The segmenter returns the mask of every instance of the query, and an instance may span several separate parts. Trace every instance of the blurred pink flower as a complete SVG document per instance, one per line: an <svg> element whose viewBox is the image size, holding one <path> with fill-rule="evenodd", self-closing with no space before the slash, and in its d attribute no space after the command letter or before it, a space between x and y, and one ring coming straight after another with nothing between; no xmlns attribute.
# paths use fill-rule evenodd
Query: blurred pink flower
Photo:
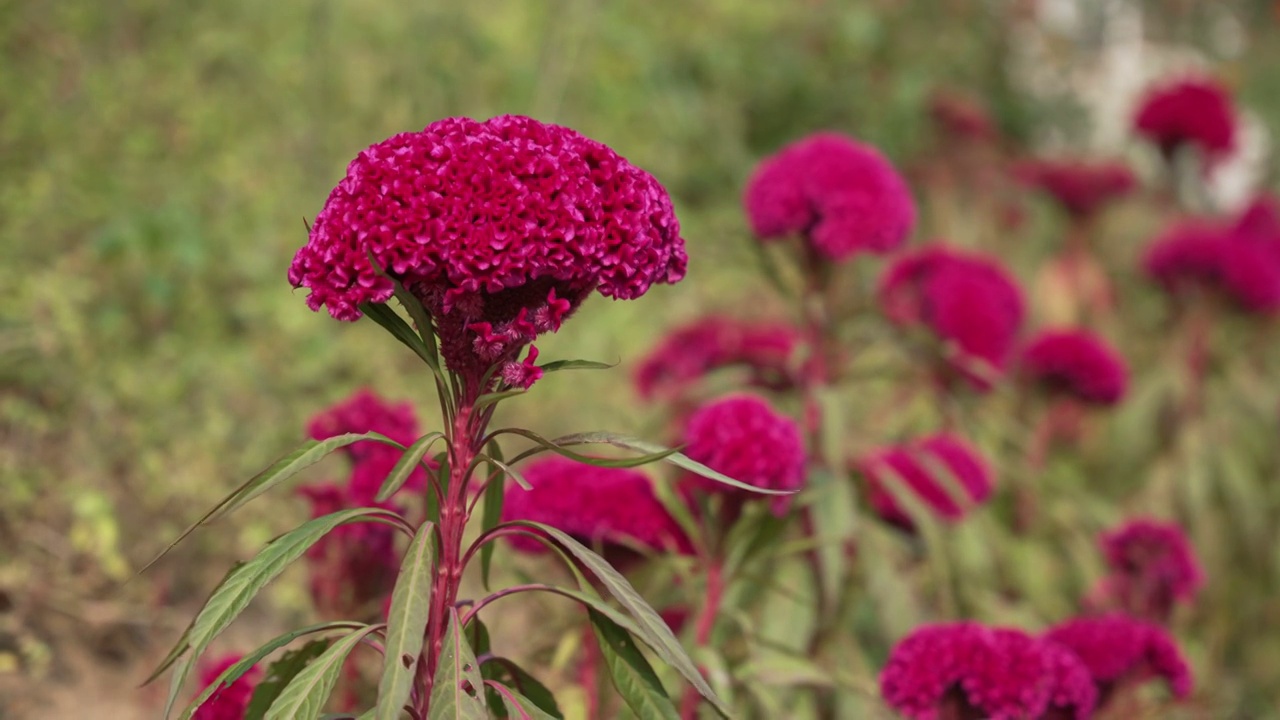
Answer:
<svg viewBox="0 0 1280 720"><path fill-rule="evenodd" d="M793 143L761 162L748 181L743 202L754 233L765 241L800 233L815 253L832 261L844 261L859 253L883 254L901 246L915 225L916 212L909 188L892 164L875 148L834 132L820 132Z"/></svg>
<svg viewBox="0 0 1280 720"><path fill-rule="evenodd" d="M256 666L228 685L217 690L194 711L193 720L243 720L257 683L261 679L262 673ZM216 660L203 662L200 673L200 686L206 688L216 681L221 674L244 657L239 654L224 655Z"/></svg>
<svg viewBox="0 0 1280 720"><path fill-rule="evenodd" d="M1175 603L1192 601L1204 583L1204 574L1189 540L1179 525L1147 519L1135 519L1101 535L1099 541L1111 573L1103 585L1105 599L1132 615L1158 621L1167 620Z"/></svg>
<svg viewBox="0 0 1280 720"><path fill-rule="evenodd" d="M955 435L944 433L925 437L900 445L874 451L854 461L853 466L865 479L868 505L884 521L910 532L915 531L915 524L908 512L901 506L888 486L893 483L897 492L909 491L944 520L955 521L965 516L971 507L984 503L993 493L993 475L987 462L969 443ZM938 472L950 473L950 478L939 477ZM963 498L955 497L956 490L965 493Z"/></svg>
<svg viewBox="0 0 1280 720"><path fill-rule="evenodd" d="M686 387L714 370L734 366L744 366L751 373L747 384L772 389L788 389L796 382L792 359L802 340L801 331L783 324L750 323L723 316L708 316L675 329L641 362L635 375L635 382L642 397L649 400L680 395Z"/></svg>
<svg viewBox="0 0 1280 720"><path fill-rule="evenodd" d="M1233 102L1225 87L1209 77L1186 77L1151 88L1141 101L1134 119L1134 130L1157 145L1167 157L1184 144L1195 146L1206 156L1213 157L1230 153L1235 148L1237 124Z"/></svg>
<svg viewBox="0 0 1280 720"><path fill-rule="evenodd" d="M1190 694L1192 687L1191 671L1174 640L1165 629L1158 625L1121 614L1074 618L1052 628L1045 634L1045 638L1066 648L1076 654L1088 669L1098 689L1099 706L1104 705L1120 687L1140 684L1155 678L1164 678L1176 698L1183 698Z"/></svg>
<svg viewBox="0 0 1280 720"><path fill-rule="evenodd" d="M1091 217L1107 204L1132 192L1136 186L1136 178L1126 165L1117 161L1092 161L1065 159L1053 160L1042 159L1023 162L1015 167L1014 173L1023 183L1043 191L1053 198L1068 214L1079 219Z"/></svg>
<svg viewBox="0 0 1280 720"><path fill-rule="evenodd" d="M416 441L421 433L412 404L408 402L391 403L368 389L360 389L345 400L315 415L308 423L308 433L313 439L320 441L347 433L377 432L407 447ZM403 454L400 449L373 440L362 440L341 449L352 461L352 471L348 495L353 501L353 507L372 502L383 482ZM404 487L412 492L426 487L427 475L420 467L411 474Z"/></svg>
<svg viewBox="0 0 1280 720"><path fill-rule="evenodd" d="M1097 691L1088 668L1074 652L1049 640L1041 640L1040 645L1041 652L1048 666L1048 674L1051 679L1049 709L1042 718L1046 720L1090 720L1097 701Z"/></svg>
<svg viewBox="0 0 1280 720"><path fill-rule="evenodd" d="M1173 295L1182 296L1199 289L1217 292L1246 312L1264 314L1280 313L1280 233L1266 216L1269 211L1260 201L1249 207L1231 223L1200 218L1180 220L1171 225L1148 246L1142 261L1145 273Z"/></svg>
<svg viewBox="0 0 1280 720"><path fill-rule="evenodd" d="M1114 405L1124 398L1128 384L1128 368L1122 356L1102 338L1089 331L1081 329L1046 330L1031 340L1021 353L1021 367L1028 377L1052 391L1060 392L1088 403L1103 405Z"/></svg>
<svg viewBox="0 0 1280 720"><path fill-rule="evenodd" d="M317 608L327 616L345 616L368 609L368 605L390 594L399 570L400 559L396 546L397 530L389 525L371 522L356 522L342 525L329 532L307 550L312 597ZM353 487L327 483L300 487L297 492L309 502L311 518L316 518L346 509L371 506L402 513L402 508L392 503L374 503L371 498L353 495Z"/></svg>

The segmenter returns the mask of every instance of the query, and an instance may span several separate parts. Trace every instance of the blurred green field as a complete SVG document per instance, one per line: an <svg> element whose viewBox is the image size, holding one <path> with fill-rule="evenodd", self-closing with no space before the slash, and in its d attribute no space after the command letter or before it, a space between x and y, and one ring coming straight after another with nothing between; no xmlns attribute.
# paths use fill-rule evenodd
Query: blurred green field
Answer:
<svg viewBox="0 0 1280 720"><path fill-rule="evenodd" d="M610 372L548 377L532 396L502 409L506 420L550 434L603 427L642 435L656 430L656 411L637 406L628 381L635 359L672 323L714 309L786 310L762 299L739 202L742 184L758 158L806 132L833 127L872 142L906 165L936 149L924 107L935 86L960 86L988 100L1012 142L1030 141L1052 124L1068 137L1083 138L1078 112L1029 101L1007 79L1009 27L1027 3L970 1L741 3L731 0L397 3L369 0L262 3L243 0L179 7L157 0L0 4L0 593L0 712L14 683L91 693L94 668L134 684L226 567L306 512L285 496L253 505L215 532L201 533L148 576L122 584L206 507L298 441L308 416L363 384L431 409L431 392L412 358L369 323L344 325L309 310L284 278L289 261L346 162L371 142L444 116L519 113L570 126L609 144L665 183L676 201L691 259L688 280L629 304L594 300L559 335L538 344L547 359L581 357L621 362ZM1206 718L1280 718L1280 555L1273 546L1280 499L1276 486L1276 335L1231 327L1248 371L1224 397L1247 397L1249 412L1227 401L1203 443L1239 442L1235 495L1176 497L1177 453L1157 463L1152 428L1160 391L1149 387L1115 418L1115 437L1086 468L1068 468L1086 501L1064 510L1083 546L1152 475L1142 503L1193 510L1212 585L1182 636L1202 677ZM1205 48L1246 105L1274 131L1280 130L1280 38L1270 2L1226 2L1249 39L1240 55L1215 58L1196 2L1144 3L1159 38ZM1060 226L1048 208L1032 202L1030 221L1017 237L995 237L982 227L929 227L1008 253L1027 271L1054 241ZM1129 259L1159 223L1139 207L1108 218L1115 259ZM1125 350L1156 364L1166 350L1157 303L1148 298ZM283 626L306 604L302 588L281 583L254 623ZM1080 45L1058 48L1068 57L1090 53ZM134 701L122 685L120 714ZM1049 608L1075 599L1046 597Z"/></svg>

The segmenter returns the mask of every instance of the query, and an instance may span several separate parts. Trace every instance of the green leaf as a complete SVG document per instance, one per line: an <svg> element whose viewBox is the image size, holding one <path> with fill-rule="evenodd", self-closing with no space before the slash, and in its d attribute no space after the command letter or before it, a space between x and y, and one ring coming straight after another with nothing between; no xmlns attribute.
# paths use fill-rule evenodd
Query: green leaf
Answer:
<svg viewBox="0 0 1280 720"><path fill-rule="evenodd" d="M325 652L330 647L331 639L313 641L294 651L289 652L269 667L265 677L255 688L246 712L244 720L262 720L274 702L295 677L306 668L310 662Z"/></svg>
<svg viewBox="0 0 1280 720"><path fill-rule="evenodd" d="M383 482L375 498L377 502L384 502L401 489L412 473L418 468L421 461L433 444L444 437L443 433L435 431L420 438L407 448L392 470Z"/></svg>
<svg viewBox="0 0 1280 720"><path fill-rule="evenodd" d="M349 654L364 637L376 630L378 626L369 626L337 640L292 679L271 705L264 720L317 720L321 713L336 683L342 668Z"/></svg>
<svg viewBox="0 0 1280 720"><path fill-rule="evenodd" d="M435 558L435 525L427 520L418 530L402 562L391 598L384 656L384 667L379 686L375 717L379 720L397 720L410 695L421 653L430 605Z"/></svg>
<svg viewBox="0 0 1280 720"><path fill-rule="evenodd" d="M417 333L428 353L428 357L424 358L437 376L441 375L434 325L430 316L420 300L406 289L398 279L392 278L395 297L405 309L417 327Z"/></svg>
<svg viewBox="0 0 1280 720"><path fill-rule="evenodd" d="M176 643L157 667L142 684L142 686L148 685L160 676L165 670L171 666L190 649L189 638L197 617L193 616ZM244 563L238 560L227 572L218 584L205 600L205 604L228 580Z"/></svg>
<svg viewBox="0 0 1280 720"><path fill-rule="evenodd" d="M628 633L600 613L589 608L588 612L602 656L609 670L612 681L619 694L639 720L679 720L680 716L674 704L668 696L659 679Z"/></svg>
<svg viewBox="0 0 1280 720"><path fill-rule="evenodd" d="M546 363L538 367L546 374L559 371L580 369L584 370L609 369L616 367L618 363L606 363L598 361L582 360L560 360Z"/></svg>
<svg viewBox="0 0 1280 720"><path fill-rule="evenodd" d="M560 720L560 716L548 714L535 704L507 686L492 680L486 680L486 691L496 696L501 703L506 717L522 720Z"/></svg>
<svg viewBox="0 0 1280 720"><path fill-rule="evenodd" d="M438 360L421 338L393 309L382 303L362 303L359 308L363 314L373 320L385 329L394 337L420 357L432 369L433 373L439 373L438 366Z"/></svg>
<svg viewBox="0 0 1280 720"><path fill-rule="evenodd" d="M477 411L506 399L517 396L526 394L528 390L521 388L483 394L476 401L474 408Z"/></svg>
<svg viewBox="0 0 1280 720"><path fill-rule="evenodd" d="M481 667L482 677L486 680L492 680L514 688L521 697L546 716L562 720L563 716L551 691L536 678L509 659L496 657L484 662Z"/></svg>
<svg viewBox="0 0 1280 720"><path fill-rule="evenodd" d="M564 457L589 465L599 467L628 468L641 466L664 458L675 453L675 450L665 450L659 453L632 458L601 458L584 455L568 450L566 446L590 443L579 439L589 434L577 434L551 440L531 431L518 428L506 428L490 433L489 437L493 438L501 434L515 434L534 441L538 447L522 452L511 460L512 465L548 449Z"/></svg>
<svg viewBox="0 0 1280 720"><path fill-rule="evenodd" d="M487 711L481 694L484 686L478 663L462 632L456 608L450 608L450 618L433 683L428 720L487 720Z"/></svg>
<svg viewBox="0 0 1280 720"><path fill-rule="evenodd" d="M500 523L505 495L505 480L506 474L518 479L522 486L528 489L527 481L510 469L501 459L501 449L496 441L490 441L486 460L499 472L487 484L484 491L481 533L486 532ZM489 589L490 570L495 547L494 543L490 542L481 546L480 553L482 584L485 590Z"/></svg>
<svg viewBox="0 0 1280 720"><path fill-rule="evenodd" d="M856 529L856 515L851 483L842 481L827 470L814 468L809 475L809 484L812 489L813 500L806 508L813 526L813 533L820 541L815 550L818 563L819 586L823 601L823 607L828 610L834 608L840 596L846 589L850 552Z"/></svg>

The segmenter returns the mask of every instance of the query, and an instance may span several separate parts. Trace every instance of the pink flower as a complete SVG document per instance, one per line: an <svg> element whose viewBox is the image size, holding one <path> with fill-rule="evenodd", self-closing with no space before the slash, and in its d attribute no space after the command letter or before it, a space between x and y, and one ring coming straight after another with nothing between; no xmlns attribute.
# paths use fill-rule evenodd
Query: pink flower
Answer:
<svg viewBox="0 0 1280 720"><path fill-rule="evenodd" d="M1097 701L1097 691L1088 668L1074 652L1052 641L1042 640L1040 650L1047 664L1050 681L1049 711L1043 717L1047 720L1051 718L1065 720L1090 720Z"/></svg>
<svg viewBox="0 0 1280 720"><path fill-rule="evenodd" d="M792 419L777 412L766 400L743 393L729 395L701 407L689 417L685 430L685 454L716 471L750 486L775 490L798 490L804 485L806 456L799 428ZM737 514L732 508L751 498L766 497L697 476L690 479L691 485L705 492L724 495L731 504L725 515ZM771 507L776 515L786 514L791 502L791 496L772 496Z"/></svg>
<svg viewBox="0 0 1280 720"><path fill-rule="evenodd" d="M1084 402L1102 405L1115 405L1125 396L1128 382L1128 368L1122 356L1101 338L1086 330L1064 330L1044 331L1033 339L1021 353L1021 366L1030 379L1043 385L1048 389L1070 395Z"/></svg>
<svg viewBox="0 0 1280 720"><path fill-rule="evenodd" d="M1136 519L1100 536L1099 541L1112 574L1105 583L1106 596L1124 610L1136 616L1156 620L1167 620L1175 603L1192 601L1204 583L1204 575L1190 542L1179 525L1147 519Z"/></svg>
<svg viewBox="0 0 1280 720"><path fill-rule="evenodd" d="M398 134L365 150L357 156L315 220L308 243L297 252L288 275L293 286L310 288L307 304L315 311L324 305L335 318L353 321L361 316L360 304L385 302L392 296L393 284L370 263L370 258L424 302L440 333L442 354L449 366L477 378L496 363L508 361L539 333L555 330L592 290L621 300L639 297L654 283L674 283L684 276L687 258L670 198L662 185L606 146L569 129L518 116L499 116L483 122L453 117L432 123L422 131ZM483 333L486 348L476 349Z"/></svg>
<svg viewBox="0 0 1280 720"><path fill-rule="evenodd" d="M256 683L261 679L261 670L255 666L233 682L217 690L194 712L193 720L243 720L254 691ZM242 660L243 656L238 654L224 656L215 661L204 663L200 675L200 683L202 687L209 687L225 671Z"/></svg>
<svg viewBox="0 0 1280 720"><path fill-rule="evenodd" d="M1232 224L1203 219L1181 220L1170 226L1148 247L1143 259L1144 272L1172 294L1183 296L1198 289L1216 292L1246 312L1272 315L1280 310L1280 232L1270 228L1265 209L1256 204L1246 209Z"/></svg>
<svg viewBox="0 0 1280 720"><path fill-rule="evenodd" d="M1107 204L1128 194L1136 187L1136 179L1127 166L1116 161L1046 160L1035 160L1022 163L1015 168L1015 175L1027 185L1041 190L1049 195L1070 215L1079 219L1091 217Z"/></svg>
<svg viewBox="0 0 1280 720"><path fill-rule="evenodd" d="M1152 88L1140 103L1134 122L1135 131L1157 145L1167 157L1184 144L1195 146L1206 156L1220 156L1230 153L1235 147L1236 125L1235 113L1232 100L1227 90L1214 80L1206 77L1188 77Z"/></svg>
<svg viewBox="0 0 1280 720"><path fill-rule="evenodd" d="M950 521L958 520L965 516L970 508L988 500L993 492L993 476L988 464L972 446L957 436L944 433L918 439L912 442L871 452L853 463L865 480L869 507L883 520L909 532L915 531L915 523L888 486L897 485L896 492L910 491L941 518ZM950 477L939 476L939 472L948 473Z"/></svg>
<svg viewBox="0 0 1280 720"><path fill-rule="evenodd" d="M913 720L950 720L954 718L983 718L989 720L1024 720L1040 717L1047 709L1053 692L1056 668L1045 655L1043 644L1018 629L988 628L972 622L925 625L915 630L895 645L880 676L881 692L886 702L904 716Z"/></svg>
<svg viewBox="0 0 1280 720"><path fill-rule="evenodd" d="M396 546L396 529L388 525L370 522L357 522L342 525L331 531L308 549L306 555L310 569L312 597L317 607L323 614L334 616L361 612L391 592L399 570L400 559ZM327 483L300 487L298 491L310 504L310 517L316 518L349 508L371 506L401 512L401 507L391 503L373 503L370 498L356 495L353 487Z"/></svg>
<svg viewBox="0 0 1280 720"><path fill-rule="evenodd" d="M744 197L746 211L755 235L766 241L801 233L815 253L828 259L841 262L861 252L883 254L900 246L914 228L916 211L908 186L888 160L876 149L836 133L818 133L784 147L778 153L762 161L749 180Z"/></svg>
<svg viewBox="0 0 1280 720"><path fill-rule="evenodd" d="M950 360L950 366L978 390L988 390L1005 369L1012 355L1024 315L1024 305L1021 290L1008 272L996 261L983 255L963 253L937 244L898 258L881 277L879 298L882 309L892 322L902 325L923 324L943 339L955 343L959 356Z"/></svg>
<svg viewBox="0 0 1280 720"><path fill-rule="evenodd" d="M407 447L416 441L421 433L412 404L408 402L391 403L368 389L361 389L345 400L315 415L308 423L308 434L317 441L349 433L377 432ZM371 440L365 440L347 446L341 450L352 460L351 495L355 506L371 502L385 479L402 455L402 451L392 446ZM426 486L426 472L419 468L411 474L404 487L412 491L420 490Z"/></svg>
<svg viewBox="0 0 1280 720"><path fill-rule="evenodd" d="M795 384L795 371L792 360L802 340L800 331L783 324L754 324L722 316L709 316L678 328L667 336L640 364L634 378L642 398L650 400L660 396L671 397L678 396L692 383L717 369L735 366L746 367L750 374L747 384L772 389L787 389Z"/></svg>
<svg viewBox="0 0 1280 720"><path fill-rule="evenodd" d="M519 470L531 488L527 491L513 481L506 486L503 508L503 521L529 520L553 526L587 545L603 545L607 555L627 555L634 548L688 552L690 548L688 541L656 495L650 479L642 473L631 469L595 467L559 457L552 457L533 462ZM546 546L531 537L513 535L510 542L520 551L535 553L546 551Z"/></svg>
<svg viewBox="0 0 1280 720"><path fill-rule="evenodd" d="M1120 686L1139 684L1156 677L1165 678L1176 697L1183 698L1190 694L1192 687L1191 671L1172 637L1160 626L1119 614L1076 618L1051 628L1045 635L1047 639L1068 649L1077 655L1088 669L1099 692L1099 706L1103 705Z"/></svg>

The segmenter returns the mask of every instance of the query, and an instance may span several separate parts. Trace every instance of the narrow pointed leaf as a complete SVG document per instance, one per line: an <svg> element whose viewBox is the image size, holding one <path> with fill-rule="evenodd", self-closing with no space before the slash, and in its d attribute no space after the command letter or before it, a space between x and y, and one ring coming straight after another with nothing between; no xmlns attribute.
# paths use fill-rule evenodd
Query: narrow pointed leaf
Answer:
<svg viewBox="0 0 1280 720"><path fill-rule="evenodd" d="M407 448L392 470L384 480L375 498L376 502L382 502L388 499L402 488L412 473L419 468L422 459L430 449L433 444L444 437L443 433L435 431L420 438Z"/></svg>
<svg viewBox="0 0 1280 720"><path fill-rule="evenodd" d="M561 360L549 362L538 367L546 374L559 371L572 370L583 370L610 369L617 366L618 363L606 363L598 361L583 360L578 359L574 360Z"/></svg>
<svg viewBox="0 0 1280 720"><path fill-rule="evenodd" d="M487 720L487 711L482 694L484 686L478 663L471 648L464 637L456 609L450 608L450 618L436 672L430 699L430 711L427 720Z"/></svg>
<svg viewBox="0 0 1280 720"><path fill-rule="evenodd" d="M433 356L429 348L413 330L394 310L382 303L364 303L359 306L362 313L387 330L390 334L416 354L433 369L433 373L438 371L433 365L438 366L438 361Z"/></svg>
<svg viewBox="0 0 1280 720"><path fill-rule="evenodd" d="M429 612L435 556L435 525L428 520L420 527L404 557L392 595L386 637L383 671L379 685L375 717L379 720L398 720L402 709L409 698L420 657Z"/></svg>
<svg viewBox="0 0 1280 720"><path fill-rule="evenodd" d="M289 683L272 704L263 720L318 720L336 683L348 655L363 638L375 630L378 626L369 626L337 640L326 650L312 661Z"/></svg>
<svg viewBox="0 0 1280 720"><path fill-rule="evenodd" d="M296 650L288 652L269 666L265 677L255 687L243 720L262 720L275 701L296 676L330 647L331 639L324 639L310 642ZM361 629L364 624L356 624L355 630Z"/></svg>
<svg viewBox="0 0 1280 720"><path fill-rule="evenodd" d="M485 680L486 688L499 698L506 713L506 717L515 720L559 720L558 716L553 716L545 712L532 702L515 691L498 682L491 680Z"/></svg>
<svg viewBox="0 0 1280 720"><path fill-rule="evenodd" d="M543 714L557 720L562 720L563 715L551 691L536 678L511 660L499 656L485 661L481 668L481 674L486 681L496 681L514 689L523 701L530 703Z"/></svg>
<svg viewBox="0 0 1280 720"><path fill-rule="evenodd" d="M190 649L189 639L197 616L193 616L178 640L158 666L140 686L146 686L155 680L162 674ZM218 584L205 600L205 604L228 580L244 563L238 560L227 572Z"/></svg>
<svg viewBox="0 0 1280 720"><path fill-rule="evenodd" d="M477 411L506 399L517 396L526 394L527 390L521 388L483 394L477 399L474 409Z"/></svg>
<svg viewBox="0 0 1280 720"><path fill-rule="evenodd" d="M486 459L497 472L496 476L490 479L485 488L483 500L481 532L486 532L496 526L501 520L502 512L505 496L505 478L509 475L518 479L522 487L528 488L527 481L510 469L501 459L501 451L497 441L490 441ZM481 578L483 587L488 590L490 586L489 582L492 559L495 548L494 543L486 543L480 548Z"/></svg>
<svg viewBox="0 0 1280 720"><path fill-rule="evenodd" d="M679 720L679 714L654 671L627 632L601 614L589 609L588 614L602 655L614 686L631 711L641 720Z"/></svg>

